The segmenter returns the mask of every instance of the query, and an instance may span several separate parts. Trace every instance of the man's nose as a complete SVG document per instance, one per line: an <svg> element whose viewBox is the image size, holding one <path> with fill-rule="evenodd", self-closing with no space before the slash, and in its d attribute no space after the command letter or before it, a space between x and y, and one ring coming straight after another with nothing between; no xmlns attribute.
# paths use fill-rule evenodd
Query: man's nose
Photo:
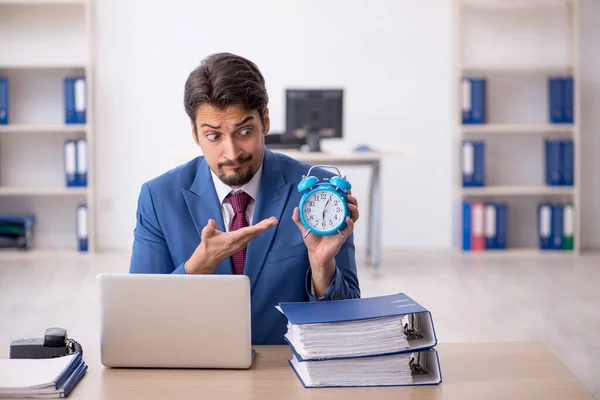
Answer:
<svg viewBox="0 0 600 400"><path fill-rule="evenodd" d="M230 137L224 141L224 157L232 161L238 160L237 159L241 153L241 149L240 148L237 144L235 140Z"/></svg>

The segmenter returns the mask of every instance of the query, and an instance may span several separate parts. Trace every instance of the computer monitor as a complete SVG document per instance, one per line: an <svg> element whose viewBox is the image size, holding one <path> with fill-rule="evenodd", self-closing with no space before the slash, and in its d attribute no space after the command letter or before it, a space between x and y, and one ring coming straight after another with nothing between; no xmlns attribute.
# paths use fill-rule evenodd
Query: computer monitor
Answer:
<svg viewBox="0 0 600 400"><path fill-rule="evenodd" d="M290 138L303 138L308 145L310 151L320 151L320 140L330 138L343 138L343 89L286 89L286 136Z"/></svg>

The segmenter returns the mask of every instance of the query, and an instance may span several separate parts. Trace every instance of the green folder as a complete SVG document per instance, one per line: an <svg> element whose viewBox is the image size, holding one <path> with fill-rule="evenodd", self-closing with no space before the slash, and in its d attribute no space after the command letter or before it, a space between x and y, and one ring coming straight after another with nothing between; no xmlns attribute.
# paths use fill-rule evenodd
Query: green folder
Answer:
<svg viewBox="0 0 600 400"><path fill-rule="evenodd" d="M574 250L574 231L573 226L574 214L573 216L574 211L572 202L569 202L564 205L563 218L563 231L562 250Z"/></svg>

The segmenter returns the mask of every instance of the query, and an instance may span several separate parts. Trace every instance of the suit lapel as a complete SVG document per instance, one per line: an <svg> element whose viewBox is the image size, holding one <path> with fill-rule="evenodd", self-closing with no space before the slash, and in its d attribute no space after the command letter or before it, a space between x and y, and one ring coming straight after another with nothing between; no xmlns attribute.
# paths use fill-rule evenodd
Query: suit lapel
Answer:
<svg viewBox="0 0 600 400"><path fill-rule="evenodd" d="M280 221L288 196L291 187L291 183L286 183L281 169L277 160L269 149L265 149L265 153L260 188L252 223L255 224L264 219L274 216ZM266 231L260 234L249 243L245 263L245 274L249 276L251 283L251 291L253 290L259 277L278 227L277 225L270 228Z"/></svg>
<svg viewBox="0 0 600 400"><path fill-rule="evenodd" d="M219 201L213 184L209 166L203 158L199 164L195 178L189 190L183 188L183 195L200 239L202 231L207 224L209 219L215 220L217 224L217 229L223 232L225 231L223 219ZM226 258L219 263L215 270L215 274L233 274L231 258Z"/></svg>

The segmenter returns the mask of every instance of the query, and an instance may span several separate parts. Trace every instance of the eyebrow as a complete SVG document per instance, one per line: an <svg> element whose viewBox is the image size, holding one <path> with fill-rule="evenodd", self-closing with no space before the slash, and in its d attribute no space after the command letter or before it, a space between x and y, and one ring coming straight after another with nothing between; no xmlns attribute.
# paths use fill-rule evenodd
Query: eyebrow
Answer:
<svg viewBox="0 0 600 400"><path fill-rule="evenodd" d="M254 119L254 116L249 116L242 120L242 121L235 124L236 127L240 126L244 124L253 119ZM206 123L203 123L199 126L204 127L209 127L213 129L220 129L221 127L222 126L218 125L217 126Z"/></svg>

